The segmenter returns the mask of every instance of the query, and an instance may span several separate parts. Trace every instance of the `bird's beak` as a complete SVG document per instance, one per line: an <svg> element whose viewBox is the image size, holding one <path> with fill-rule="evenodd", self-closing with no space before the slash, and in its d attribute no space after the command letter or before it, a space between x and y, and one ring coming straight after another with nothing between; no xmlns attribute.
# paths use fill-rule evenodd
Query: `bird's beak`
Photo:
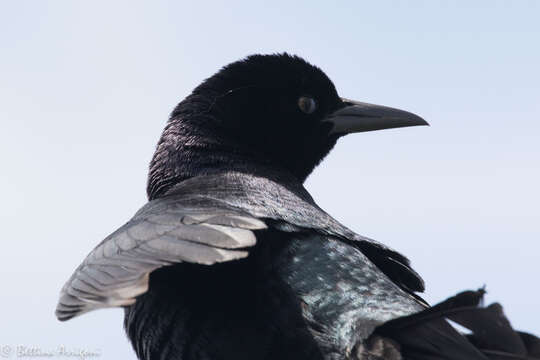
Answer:
<svg viewBox="0 0 540 360"><path fill-rule="evenodd" d="M424 120L418 116L409 112L401 110L383 106L354 101L343 98L341 98L345 106L331 114L324 120L333 124L330 134L344 135L349 133L370 131L393 128L423 125L430 125Z"/></svg>

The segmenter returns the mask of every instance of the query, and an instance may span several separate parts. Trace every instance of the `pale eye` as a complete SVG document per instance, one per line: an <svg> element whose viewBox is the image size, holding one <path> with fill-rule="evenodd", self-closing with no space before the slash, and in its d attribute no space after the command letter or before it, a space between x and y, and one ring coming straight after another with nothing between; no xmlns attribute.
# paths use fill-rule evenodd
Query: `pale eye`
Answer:
<svg viewBox="0 0 540 360"><path fill-rule="evenodd" d="M315 100L313 98L305 96L301 96L298 100L298 105L301 111L307 114L309 114L313 113L317 109L317 105Z"/></svg>

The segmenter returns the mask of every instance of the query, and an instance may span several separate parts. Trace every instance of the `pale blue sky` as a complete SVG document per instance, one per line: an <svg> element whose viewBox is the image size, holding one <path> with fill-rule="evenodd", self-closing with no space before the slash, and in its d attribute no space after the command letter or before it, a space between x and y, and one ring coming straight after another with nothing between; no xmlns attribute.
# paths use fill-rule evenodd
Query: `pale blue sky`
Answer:
<svg viewBox="0 0 540 360"><path fill-rule="evenodd" d="M100 349L103 359L135 359L122 330L122 310L97 311L63 324L56 321L53 314L60 287L92 247L131 217L144 202L147 164L170 111L194 86L226 64L252 53L289 52L301 55L327 72L342 96L405 109L423 116L433 126L359 134L345 138L308 180L307 187L325 210L353 229L404 252L427 281L426 299L435 302L464 289L487 285L489 301L502 301L515 327L540 333L538 305L540 184L540 1L451 1L297 1L239 2L97 1L0 1L0 147L2 203L0 210L3 244L0 254L0 278L2 282L0 345L33 345L48 350L64 344L73 348Z"/></svg>

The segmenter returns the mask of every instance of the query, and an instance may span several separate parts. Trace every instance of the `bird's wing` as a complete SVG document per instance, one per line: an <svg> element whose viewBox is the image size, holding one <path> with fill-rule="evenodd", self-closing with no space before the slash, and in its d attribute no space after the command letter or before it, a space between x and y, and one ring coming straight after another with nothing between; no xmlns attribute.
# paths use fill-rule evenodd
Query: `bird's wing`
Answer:
<svg viewBox="0 0 540 360"><path fill-rule="evenodd" d="M66 320L86 312L99 308L130 305L135 302L135 297L147 291L150 272L160 267L175 263L186 262L208 265L243 258L249 254L245 249L256 244L256 239L253 230L266 229L266 223L246 213L221 206L216 202L200 201L194 197L183 201L173 198L158 199L148 203L128 222L101 242L86 258L62 288L56 314L59 320Z"/></svg>
<svg viewBox="0 0 540 360"><path fill-rule="evenodd" d="M281 277L298 296L302 306L303 315L318 344L325 353L340 354L351 351L355 344L368 338L376 327L390 320L422 311L426 307L413 296L399 287L396 283L382 273L361 250L334 236L321 235L313 231L306 231L289 234L292 245L278 260L276 268Z"/></svg>

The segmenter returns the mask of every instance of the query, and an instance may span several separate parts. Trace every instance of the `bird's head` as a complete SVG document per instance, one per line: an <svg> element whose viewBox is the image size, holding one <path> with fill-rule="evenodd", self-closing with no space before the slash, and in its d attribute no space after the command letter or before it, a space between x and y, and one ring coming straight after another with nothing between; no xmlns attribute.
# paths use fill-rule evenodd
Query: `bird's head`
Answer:
<svg viewBox="0 0 540 360"><path fill-rule="evenodd" d="M323 71L298 57L285 54L270 55L254 55L228 65L202 83L175 109L159 143L151 165L148 191L151 198L166 190L166 185L203 172L210 172L212 167L238 166L237 162L271 166L288 171L302 182L328 153L340 137L349 133L427 124L423 119L411 113L386 107L348 100L339 96L332 82Z"/></svg>

